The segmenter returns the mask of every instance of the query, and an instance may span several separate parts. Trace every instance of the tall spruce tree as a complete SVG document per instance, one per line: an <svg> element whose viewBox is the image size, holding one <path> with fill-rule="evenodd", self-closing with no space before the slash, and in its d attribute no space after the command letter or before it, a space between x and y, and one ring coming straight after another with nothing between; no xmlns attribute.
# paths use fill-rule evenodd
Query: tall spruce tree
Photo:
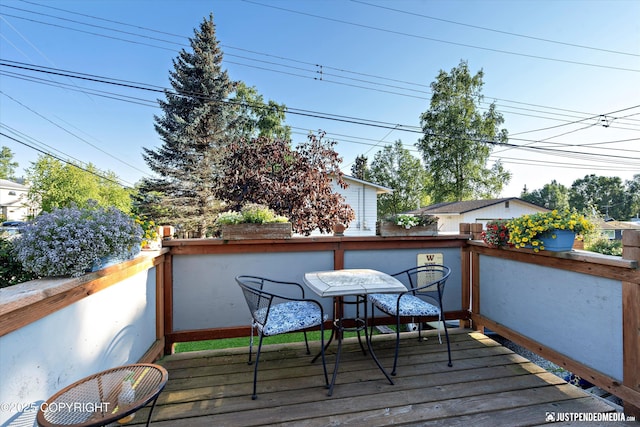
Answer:
<svg viewBox="0 0 640 427"><path fill-rule="evenodd" d="M148 192L156 191L162 194L162 205L172 207L167 219L195 237L205 237L220 208L214 196L220 169L221 149L238 135L242 120L234 103L230 103L229 99L236 85L221 67L223 56L216 38L213 14L205 18L190 40L191 52L182 49L173 63L174 71L170 72L170 83L173 89L165 91L166 100L158 100L164 114L154 117L155 128L164 143L157 149L144 149L143 156L148 165L160 178L146 179L142 190Z"/></svg>

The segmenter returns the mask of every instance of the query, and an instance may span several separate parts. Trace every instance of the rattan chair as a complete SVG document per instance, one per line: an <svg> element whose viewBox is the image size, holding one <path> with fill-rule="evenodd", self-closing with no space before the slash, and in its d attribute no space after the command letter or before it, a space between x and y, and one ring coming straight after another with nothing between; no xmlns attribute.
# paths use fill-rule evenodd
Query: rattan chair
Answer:
<svg viewBox="0 0 640 427"><path fill-rule="evenodd" d="M375 308L385 313L396 318L396 345L394 363L391 375L396 375L397 362L398 358L400 338L401 317L411 317L418 318L418 339L422 341L422 317L438 316L444 327L447 342L448 360L448 366L452 366L450 345L446 322L442 319L443 309L442 300L446 281L450 274L450 269L442 265L426 265L416 267L391 275L404 283L408 290L399 294L368 294L368 300L372 305L372 319L375 319ZM439 338L441 344L440 330L438 329Z"/></svg>
<svg viewBox="0 0 640 427"><path fill-rule="evenodd" d="M236 277L236 281L242 290L252 316L252 323L248 364L252 364L253 333L255 328L259 336L259 342L255 360L253 390L252 399L256 399L258 367L262 345L264 337L296 331L303 331L308 355L310 351L306 330L313 327L320 327L320 351L324 373L325 385L329 384L324 351L324 321L328 318L319 302L305 298L303 286L297 283L271 280L266 278L245 275Z"/></svg>

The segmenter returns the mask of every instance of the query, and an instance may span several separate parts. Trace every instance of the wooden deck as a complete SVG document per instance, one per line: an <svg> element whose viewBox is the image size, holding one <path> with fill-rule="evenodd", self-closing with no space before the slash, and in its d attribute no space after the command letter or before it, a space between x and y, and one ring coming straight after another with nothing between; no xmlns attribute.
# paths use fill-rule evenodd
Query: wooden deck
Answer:
<svg viewBox="0 0 640 427"><path fill-rule="evenodd" d="M399 426L498 426L549 425L545 420L547 413L575 412L590 413L616 412L614 408L604 401L569 384L483 335L465 330L454 330L452 337L453 368L447 366L446 344L439 345L437 337L430 332L428 341L419 342L408 334L403 339L395 385L390 385L369 356L363 356L355 339L347 339L333 396L327 397L320 363L311 364L302 344L273 345L264 347L260 365L257 400L251 400L253 366L247 365L247 349L185 353L168 356L160 361L169 371L169 381L159 400L152 417L152 426L325 426L334 425ZM393 361L393 335L375 336L374 347L383 365L389 368ZM333 343L329 349L328 368L332 373L335 347ZM146 409L138 413L134 422L146 420ZM630 423L607 422L606 425L630 425ZM586 426L590 423L579 422L574 425Z"/></svg>

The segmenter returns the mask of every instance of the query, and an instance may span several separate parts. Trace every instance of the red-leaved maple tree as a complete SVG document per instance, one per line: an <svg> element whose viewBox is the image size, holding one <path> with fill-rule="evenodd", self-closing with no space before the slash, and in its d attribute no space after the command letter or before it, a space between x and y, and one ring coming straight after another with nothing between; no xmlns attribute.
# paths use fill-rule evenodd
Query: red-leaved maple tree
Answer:
<svg viewBox="0 0 640 427"><path fill-rule="evenodd" d="M291 221L293 231L308 236L313 230L318 229L323 232L331 232L335 224L349 224L355 217L353 209L345 203L344 197L333 190L333 180L342 188L348 187L339 168L341 158L333 148L337 142L324 140L324 131L318 135L310 134L307 142L298 145L295 149L285 140L262 138L234 142L226 146L221 177L217 192L217 197L227 202L230 209L239 210L242 205L248 202L260 203L267 205L280 215L286 216Z"/></svg>

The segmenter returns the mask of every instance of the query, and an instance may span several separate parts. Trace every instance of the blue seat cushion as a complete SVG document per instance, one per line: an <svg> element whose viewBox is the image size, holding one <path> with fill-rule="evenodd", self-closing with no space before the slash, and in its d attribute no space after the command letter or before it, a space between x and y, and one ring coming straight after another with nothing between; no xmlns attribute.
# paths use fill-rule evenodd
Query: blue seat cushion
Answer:
<svg viewBox="0 0 640 427"><path fill-rule="evenodd" d="M321 317L321 310L316 304L306 301L290 301L273 305L270 308L266 325L263 325L258 322L257 326L261 333L266 336L275 335L308 328L314 326L318 326L322 321L326 320L328 316ZM255 312L255 319L264 319L266 312L266 307Z"/></svg>
<svg viewBox="0 0 640 427"><path fill-rule="evenodd" d="M440 314L440 309L436 306L425 301L411 294L404 294L401 296L399 312L400 316L436 316ZM381 310L390 315L397 316L397 312L398 294L368 294L368 300Z"/></svg>

